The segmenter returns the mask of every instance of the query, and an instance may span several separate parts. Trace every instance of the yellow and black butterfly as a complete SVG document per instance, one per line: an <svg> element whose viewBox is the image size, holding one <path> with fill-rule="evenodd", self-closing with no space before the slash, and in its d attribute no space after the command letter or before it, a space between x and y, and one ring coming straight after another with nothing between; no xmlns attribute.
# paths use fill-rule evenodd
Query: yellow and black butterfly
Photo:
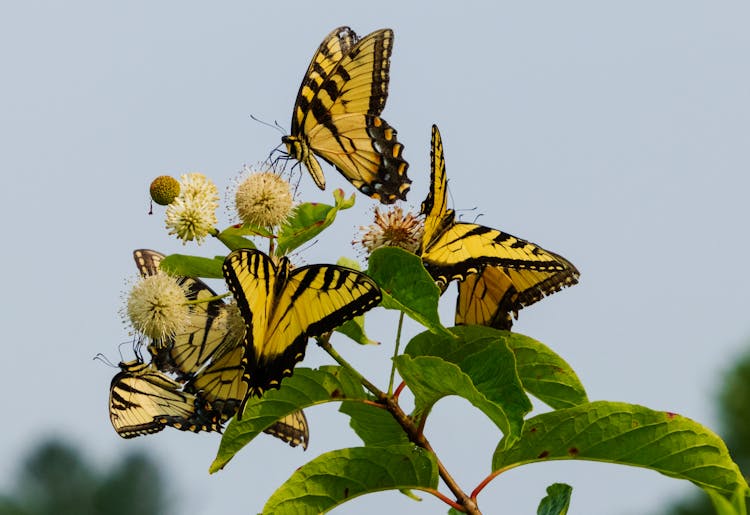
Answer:
<svg viewBox="0 0 750 515"><path fill-rule="evenodd" d="M277 266L267 254L253 249L238 249L228 255L223 264L224 277L230 290L233 294L246 325L242 380L246 386L248 395L261 396L267 389L279 387L283 378L292 374L295 364L303 359L308 338L326 333L377 305L381 299L381 293L375 282L363 273L337 265L309 265L294 269L286 257L280 258Z"/></svg>
<svg viewBox="0 0 750 515"><path fill-rule="evenodd" d="M177 275L176 279L186 290L186 299L196 301L192 305L187 329L165 342L157 342L148 347L153 357L153 362L159 370L175 374L178 381L184 383L184 391L197 394L201 400L205 401L212 411L220 413L220 422L224 422L236 414L246 394L247 388L241 379L244 368L241 363L243 357L244 341L242 332L232 331L230 327L230 309L237 309L221 300L211 288L198 278ZM293 446L300 445L306 449L310 438L305 414L300 410L281 419L264 431L281 439ZM159 273L159 265L165 256L153 250L140 249L133 252L135 261L143 277Z"/></svg>
<svg viewBox="0 0 750 515"><path fill-rule="evenodd" d="M349 27L339 27L327 35L314 55L301 84L295 104L291 124L291 134L281 138L289 154L305 165L318 187L325 189L325 179L320 165L315 156L319 156L340 171L344 177L363 193L387 205L405 198L411 182L407 176L408 163L402 158L403 145L396 140L397 132L380 116L388 95L390 57L393 43L393 32L389 29L378 30L360 39Z"/></svg>
<svg viewBox="0 0 750 515"><path fill-rule="evenodd" d="M512 324L511 313L516 315L519 310L564 287L578 283L579 272L569 261L534 244L501 231L476 224L455 221L455 211L447 209L447 180L442 142L438 127L433 124L431 151L431 188L421 207L421 212L425 217L424 233L420 252L425 267L443 289L453 279L460 281L455 323L488 325L509 330Z"/></svg>
<svg viewBox="0 0 750 515"><path fill-rule="evenodd" d="M154 368L152 364L146 364L140 358L132 361L120 363L121 371L113 378L110 388L110 417L112 425L121 437L126 438L159 432L167 425L185 431L221 431L221 415L212 409L196 394L184 391L181 384Z"/></svg>

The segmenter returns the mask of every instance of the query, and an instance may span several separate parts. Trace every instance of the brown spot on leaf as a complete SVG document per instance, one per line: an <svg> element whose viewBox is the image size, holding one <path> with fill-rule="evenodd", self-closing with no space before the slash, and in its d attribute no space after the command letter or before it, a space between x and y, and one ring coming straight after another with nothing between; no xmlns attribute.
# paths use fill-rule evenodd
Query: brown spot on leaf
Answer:
<svg viewBox="0 0 750 515"><path fill-rule="evenodd" d="M545 450L546 451L542 451L538 456L538 459L543 459L549 456L549 451Z"/></svg>
<svg viewBox="0 0 750 515"><path fill-rule="evenodd" d="M531 427L529 430L530 433L535 433L537 431L537 427Z"/></svg>
<svg viewBox="0 0 750 515"><path fill-rule="evenodd" d="M344 489L344 493L343 497L348 499L349 491L348 487Z"/></svg>
<svg viewBox="0 0 750 515"><path fill-rule="evenodd" d="M338 398L342 397L342 394L340 390L338 389L334 389L331 393L331 398Z"/></svg>
<svg viewBox="0 0 750 515"><path fill-rule="evenodd" d="M677 416L677 414L672 412L665 412L667 416L667 418L671 420Z"/></svg>
<svg viewBox="0 0 750 515"><path fill-rule="evenodd" d="M576 457L579 453L579 449L575 447L572 447L568 449L568 454L572 457Z"/></svg>

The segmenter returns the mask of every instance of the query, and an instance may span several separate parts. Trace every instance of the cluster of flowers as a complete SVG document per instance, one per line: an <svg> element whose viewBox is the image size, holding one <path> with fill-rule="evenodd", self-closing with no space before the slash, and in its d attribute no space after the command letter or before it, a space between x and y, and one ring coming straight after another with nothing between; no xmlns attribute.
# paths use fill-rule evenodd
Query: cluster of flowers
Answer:
<svg viewBox="0 0 750 515"><path fill-rule="evenodd" d="M184 243L193 241L202 244L206 237L218 235L216 212L220 201L217 186L202 173L181 174L181 181L166 175L157 177L152 183L150 189L152 200L158 204L166 206L166 229ZM186 292L183 285L170 276L163 273L140 278L132 287L127 296L124 317L137 333L155 341L165 341L182 332L189 321L190 312L185 300ZM283 225L293 211L295 205L290 183L273 171L255 171L246 167L235 184L234 194L229 197L239 224L273 230ZM386 211L375 208L373 225L361 228L362 234L353 244L362 247L368 254L382 246L397 246L417 253L422 237L423 223L417 216L396 206ZM243 323L237 312L238 327Z"/></svg>

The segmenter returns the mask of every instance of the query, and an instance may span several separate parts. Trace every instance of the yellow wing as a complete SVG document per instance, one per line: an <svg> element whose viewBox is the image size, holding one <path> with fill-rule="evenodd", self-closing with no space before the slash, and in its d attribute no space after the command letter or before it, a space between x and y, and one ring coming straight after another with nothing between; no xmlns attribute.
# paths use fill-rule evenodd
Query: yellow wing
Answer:
<svg viewBox="0 0 750 515"><path fill-rule="evenodd" d="M140 360L136 360L120 364L121 371L112 379L110 390L110 417L113 427L122 438L131 438L136 436L158 432L168 425L184 431L220 431L221 427L218 413L205 408L204 404L196 395L181 390L182 385Z"/></svg>
<svg viewBox="0 0 750 515"><path fill-rule="evenodd" d="M281 419L272 426L264 431L287 442L290 446L295 447L300 444L305 450L309 442L309 437L308 424L304 412L300 410L293 413Z"/></svg>
<svg viewBox="0 0 750 515"><path fill-rule="evenodd" d="M511 328L510 314L564 287L577 283L579 272L569 261L534 244L504 232L476 224L456 222L454 211L447 209L447 182L442 141L438 128L433 125L431 151L431 188L421 207L421 212L425 217L425 228L420 252L424 265L442 288L452 280L460 281L455 323L490 325L501 328Z"/></svg>
<svg viewBox="0 0 750 515"><path fill-rule="evenodd" d="M518 311L567 286L575 285L578 281L578 273L574 266L558 255L560 261L569 265L565 270L556 272L521 269L512 269L486 265L479 273L467 275L464 280L459 282L455 321L456 325L473 324L490 326L500 329L510 330L512 326L512 319L517 317Z"/></svg>
<svg viewBox="0 0 750 515"><path fill-rule="evenodd" d="M402 158L403 145L396 140L397 132L380 116L388 95L389 69L394 34L389 28L375 31L360 40L349 27L338 27L326 37L313 57L300 87L293 112L291 134L282 138L290 155L304 164L320 188L325 189L325 179L316 155L333 165L361 192L386 204L405 199L411 182L407 176L408 163Z"/></svg>
<svg viewBox="0 0 750 515"><path fill-rule="evenodd" d="M290 376L296 363L303 359L308 338L326 333L378 304L381 299L380 289L368 276L351 269L334 265L311 265L292 270L289 260L282 257L277 267L265 253L251 249L238 249L229 254L224 263L224 275L229 288L235 298L246 325L243 380L247 386L249 395L261 396L266 389L279 387L283 377Z"/></svg>
<svg viewBox="0 0 750 515"><path fill-rule="evenodd" d="M192 305L190 319L186 330L168 341L150 345L149 350L153 357L153 362L159 370L176 374L178 381L185 382L184 392L198 393L201 399L207 402L210 409L220 413L220 421L224 422L236 414L240 404L247 392L247 387L241 378L244 368L241 364L244 352L244 334L233 334L229 329L230 306L216 297L216 293L198 278L179 276L177 282L187 287L186 299L202 301ZM264 431L295 446L301 442L305 448L309 437L305 415L300 411L279 421ZM142 275L146 276L160 273L159 264L165 256L153 250L139 249L134 252L134 259Z"/></svg>

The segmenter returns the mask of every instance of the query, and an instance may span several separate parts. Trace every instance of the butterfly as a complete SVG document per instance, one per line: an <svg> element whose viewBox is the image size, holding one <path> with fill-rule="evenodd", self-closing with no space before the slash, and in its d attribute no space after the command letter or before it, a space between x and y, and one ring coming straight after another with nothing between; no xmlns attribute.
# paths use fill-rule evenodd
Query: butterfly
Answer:
<svg viewBox="0 0 750 515"><path fill-rule="evenodd" d="M379 303L382 296L377 284L363 273L342 266L323 264L309 265L294 269L287 257L281 257L276 265L269 255L254 249L238 249L229 254L224 261L223 273L229 289L233 294L246 325L242 363L244 367L242 379L247 388L247 395L261 396L267 389L279 387L283 378L292 375L294 366L303 359L308 338L329 332L343 323L365 312Z"/></svg>
<svg viewBox="0 0 750 515"><path fill-rule="evenodd" d="M431 188L421 207L421 212L425 217L424 231L420 253L424 265L442 289L452 280L459 280L459 293L456 312L456 323L488 325L503 329L510 329L512 322L510 315L554 292L578 282L579 272L569 261L534 244L504 232L476 224L455 221L455 211L447 209L447 181L442 140L437 126L433 125L431 147Z"/></svg>
<svg viewBox="0 0 750 515"><path fill-rule="evenodd" d="M390 57L393 43L393 32L389 29L378 30L360 39L349 27L339 27L327 35L314 55L301 84L294 107L291 125L291 134L282 138L289 155L303 163L320 189L325 189L325 179L316 155L335 167L350 182L363 193L386 204L405 199L411 183L406 173L409 164L402 158L403 145L396 140L397 131L380 117L388 95Z"/></svg>
<svg viewBox="0 0 750 515"><path fill-rule="evenodd" d="M184 391L181 384L140 359L128 362L123 362L119 364L121 370L112 380L110 388L110 420L117 433L124 438L159 432L167 425L185 431L221 431L220 414L212 409L196 394Z"/></svg>
<svg viewBox="0 0 750 515"><path fill-rule="evenodd" d="M246 387L242 381L243 332L232 331L230 320L232 306L224 302L211 288L198 278L177 275L176 280L186 291L186 300L192 301L189 321L186 330L164 342L156 342L149 347L153 362L159 370L175 374L178 381L184 383L184 391L198 394L212 409L221 415L220 421L224 422L236 414L246 393ZM309 439L309 431L305 414L300 410L281 419L264 431L283 440L292 446L301 445L306 449ZM143 277L160 273L159 266L164 256L154 250L141 249L134 251L134 259Z"/></svg>

